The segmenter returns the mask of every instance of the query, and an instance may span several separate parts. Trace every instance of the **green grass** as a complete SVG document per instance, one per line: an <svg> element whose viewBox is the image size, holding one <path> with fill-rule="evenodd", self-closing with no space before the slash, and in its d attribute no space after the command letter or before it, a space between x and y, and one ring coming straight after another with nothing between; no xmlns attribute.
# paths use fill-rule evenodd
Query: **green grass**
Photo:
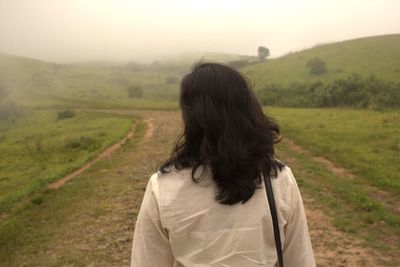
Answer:
<svg viewBox="0 0 400 267"><path fill-rule="evenodd" d="M392 255L395 260L400 244L399 238L385 239L389 236L393 237L400 236L400 215L396 209L400 200L400 181L398 177L400 166L399 149L398 145L400 136L400 110L385 112L366 110L332 109L313 109L265 108L265 112L276 119L280 125L284 140L277 145L278 157L288 163L292 168L302 191L312 198L331 219L334 226L347 233L362 238L365 246L374 248L388 255ZM347 169L356 176L352 178L333 171L319 161L317 157L323 157L328 159L336 165ZM286 142L285 138L292 140L305 149L299 151ZM400 262L396 261L386 266L397 266Z"/></svg>
<svg viewBox="0 0 400 267"><path fill-rule="evenodd" d="M290 84L295 82L304 83L318 81L328 82L339 78L343 78L355 73L364 76L374 75L379 78L392 81L400 81L400 67L398 63L400 59L400 34L382 36L370 37L317 46L303 51L293 53L274 59L269 60L263 63L256 64L243 68L242 71L248 75L255 84L256 89L262 89L266 83ZM326 62L327 70L326 74L317 76L309 74L309 70L306 66L307 61L314 58L319 58Z"/></svg>
<svg viewBox="0 0 400 267"><path fill-rule="evenodd" d="M339 175L334 174L322 164L314 160L308 155L295 151L284 142L278 145L278 156L280 159L287 160L295 175L302 192L303 196L311 196L317 206L323 210L331 219L334 226L342 231L362 239L365 247L371 247L387 255L392 255L394 262L385 262L385 266L398 266L399 262L396 258L397 253L400 243L398 239L388 241L385 237L392 236L399 236L400 232L400 215L389 210L379 201L373 198L364 190L364 186Z"/></svg>
<svg viewBox="0 0 400 267"><path fill-rule="evenodd" d="M360 183L368 183L394 193L400 195L400 181L398 177L400 170L400 111L389 111L385 112L366 110L328 109L299 109L267 108L266 112L276 118L281 125L284 135L313 151L317 155L323 155L339 165L349 169L363 179Z"/></svg>
<svg viewBox="0 0 400 267"><path fill-rule="evenodd" d="M10 216L0 222L0 266L87 266L91 264L95 266L123 266L128 265L134 224L134 219L137 214L148 178L149 174L153 171L148 163L156 157L160 158L159 150L155 150L149 146L139 146L142 138L147 129L145 124L139 115L135 124L135 136L128 141L109 158L101 160L92 165L90 169L57 190L42 190ZM158 143L158 147L163 151L168 144ZM99 114L105 117L113 115Z"/></svg>
<svg viewBox="0 0 400 267"><path fill-rule="evenodd" d="M49 182L56 180L78 168L91 159L101 151L123 137L129 130L132 124L132 117L98 113L78 112L75 117L57 121L57 111L36 111L25 115L14 120L0 121L0 212L8 208L20 199L42 188ZM36 203L40 203L40 198L32 200Z"/></svg>

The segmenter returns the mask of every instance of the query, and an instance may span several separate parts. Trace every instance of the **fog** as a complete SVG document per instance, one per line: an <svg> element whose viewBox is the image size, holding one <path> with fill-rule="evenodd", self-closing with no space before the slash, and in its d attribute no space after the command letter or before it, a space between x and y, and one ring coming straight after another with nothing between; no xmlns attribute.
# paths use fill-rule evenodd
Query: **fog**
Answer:
<svg viewBox="0 0 400 267"><path fill-rule="evenodd" d="M192 1L183 1L84 0L0 0L0 52L57 62L71 62L95 60L107 60L126 61L130 60L149 61L168 56L196 51L205 51L255 55L257 47L263 45L269 48L273 57L319 44L367 36L400 32L400 1L392 0L347 0L323 1L319 0L253 1L214 0Z"/></svg>

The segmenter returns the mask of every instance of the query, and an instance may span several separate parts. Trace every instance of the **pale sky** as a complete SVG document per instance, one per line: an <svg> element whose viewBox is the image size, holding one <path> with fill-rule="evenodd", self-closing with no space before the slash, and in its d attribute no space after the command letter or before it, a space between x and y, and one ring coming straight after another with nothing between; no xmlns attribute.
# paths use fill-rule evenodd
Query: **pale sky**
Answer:
<svg viewBox="0 0 400 267"><path fill-rule="evenodd" d="M179 0L0 0L0 52L57 62L69 62L95 60L153 60L162 55L199 51L223 52L250 55L255 55L258 46L263 45L269 48L273 57L277 57L289 52L311 47L318 44L368 36L396 33L400 33L400 0L265 0L261 1L251 0L203 0L199 1Z"/></svg>

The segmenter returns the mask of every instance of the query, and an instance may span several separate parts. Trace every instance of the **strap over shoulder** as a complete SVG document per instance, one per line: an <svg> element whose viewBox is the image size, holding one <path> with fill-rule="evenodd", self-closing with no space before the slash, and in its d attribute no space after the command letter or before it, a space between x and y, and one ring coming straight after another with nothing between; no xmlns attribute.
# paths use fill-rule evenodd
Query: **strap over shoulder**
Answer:
<svg viewBox="0 0 400 267"><path fill-rule="evenodd" d="M262 175L264 182L270 210L273 223L273 227L274 233L275 243L278 259L278 266L280 267L284 267L283 262L282 248L280 234L278 220L277 213L274 196L271 182L271 178L268 176Z"/></svg>

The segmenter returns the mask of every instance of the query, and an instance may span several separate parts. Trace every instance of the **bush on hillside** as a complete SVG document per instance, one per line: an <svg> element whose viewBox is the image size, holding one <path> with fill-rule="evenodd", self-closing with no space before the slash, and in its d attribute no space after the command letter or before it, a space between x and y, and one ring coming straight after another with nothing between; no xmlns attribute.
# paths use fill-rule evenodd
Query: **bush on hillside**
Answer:
<svg viewBox="0 0 400 267"><path fill-rule="evenodd" d="M0 120L9 119L9 118L14 117L18 115L22 112L21 108L19 107L14 103L7 99L8 94L8 90L6 88L3 84L0 84Z"/></svg>
<svg viewBox="0 0 400 267"><path fill-rule="evenodd" d="M178 78L175 76L170 76L166 77L166 83L169 84L173 84L178 83Z"/></svg>
<svg viewBox="0 0 400 267"><path fill-rule="evenodd" d="M91 137L85 136L81 136L81 137L73 139L67 140L64 146L65 148L70 149L77 149L82 150L93 151L99 148L101 144Z"/></svg>
<svg viewBox="0 0 400 267"><path fill-rule="evenodd" d="M21 107L18 106L14 103L6 100L0 102L0 120L8 119L19 115L23 112L22 111Z"/></svg>
<svg viewBox="0 0 400 267"><path fill-rule="evenodd" d="M131 98L141 98L143 96L143 92L142 88L138 85L135 84L131 84L131 85L127 87L128 96Z"/></svg>
<svg viewBox="0 0 400 267"><path fill-rule="evenodd" d="M364 108L376 108L381 109L396 108L400 108L400 83L390 82L379 79L373 76L367 78L357 75L353 75L346 78L334 80L333 82L325 84L321 82L307 83L297 83L286 86L274 83L268 84L261 90L257 93L262 104L267 105L291 107L341 107Z"/></svg>
<svg viewBox="0 0 400 267"><path fill-rule="evenodd" d="M1 83L0 85L0 102L1 102L5 99L8 94L8 92L5 87L5 85L4 87Z"/></svg>
<svg viewBox="0 0 400 267"><path fill-rule="evenodd" d="M326 73L327 71L326 67L326 63L322 60L318 58L316 58L309 60L306 64L306 65L309 69L309 73L312 75L321 75Z"/></svg>
<svg viewBox="0 0 400 267"><path fill-rule="evenodd" d="M131 84L131 85L126 88L126 89L128 92L128 96L131 98L141 98L143 95L143 88L136 84Z"/></svg>
<svg viewBox="0 0 400 267"><path fill-rule="evenodd" d="M65 110L64 110L57 113L57 120L62 120L70 118L77 116L76 115L75 111L71 110L67 110L69 109Z"/></svg>

